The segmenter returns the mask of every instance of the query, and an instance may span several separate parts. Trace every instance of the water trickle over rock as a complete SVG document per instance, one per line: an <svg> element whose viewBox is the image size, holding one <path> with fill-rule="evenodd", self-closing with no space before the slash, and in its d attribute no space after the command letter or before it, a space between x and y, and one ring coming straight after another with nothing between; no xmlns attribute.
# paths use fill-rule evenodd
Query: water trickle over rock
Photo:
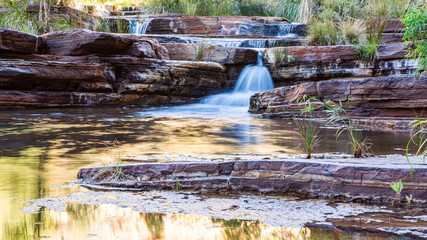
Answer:
<svg viewBox="0 0 427 240"><path fill-rule="evenodd" d="M206 98L201 102L210 105L231 106L249 106L249 97L255 93L266 91L274 88L274 84L270 74L267 68L263 64L263 52L259 51L258 57L256 65L249 65L244 68L240 74L236 84L232 92L215 95Z"/></svg>
<svg viewBox="0 0 427 240"><path fill-rule="evenodd" d="M133 20L129 20L129 32L133 34L146 34L147 31L151 21L153 20L151 19L131 19Z"/></svg>

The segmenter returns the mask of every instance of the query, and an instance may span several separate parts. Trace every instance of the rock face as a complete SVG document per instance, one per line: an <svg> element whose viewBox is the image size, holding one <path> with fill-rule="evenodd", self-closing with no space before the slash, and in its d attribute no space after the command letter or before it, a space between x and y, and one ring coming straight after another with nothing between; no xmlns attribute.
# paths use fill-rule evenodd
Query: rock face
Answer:
<svg viewBox="0 0 427 240"><path fill-rule="evenodd" d="M294 195L306 198L332 198L342 200L372 203L381 203L390 202L395 199L395 194L388 184L401 178L404 187L402 195L412 195L420 204L427 204L425 196L427 189L426 179L427 175L427 168L418 168L410 180L410 167L405 163L405 158L401 157L400 165L390 165L388 159L322 159L322 164L315 160L296 159L292 160L268 160L224 162L194 162L184 163L176 162L122 165L122 172L137 180L124 182L102 182L86 185L90 188L105 187L119 187L131 190L172 189L179 183L180 189L186 189L212 191L224 191L237 192L252 191L264 193L274 193L286 195ZM82 168L77 176L81 179L90 179L108 167Z"/></svg>
<svg viewBox="0 0 427 240"><path fill-rule="evenodd" d="M77 56L95 54L106 54L127 55L139 57L163 59L168 59L167 51L155 40L146 38L141 36L129 35L123 35L95 32L87 30L77 29L79 30L72 30L49 33L42 36L44 46L43 49L45 54L65 56L63 55Z"/></svg>
<svg viewBox="0 0 427 240"><path fill-rule="evenodd" d="M251 34L260 34L262 35L271 33L275 30L276 34L278 30L278 25L286 24L290 24L290 21L284 18L278 17L263 17L231 16L220 16L216 17L208 16L191 16L179 14L163 14L159 15L145 16L146 19L152 19L149 26L147 33L152 34L182 34L205 35L238 35L241 26L246 29L251 26L255 28L259 26L258 30L251 31ZM294 31L305 31L303 24ZM270 28L264 27L267 22L272 25ZM242 34L247 34L247 32L242 32Z"/></svg>
<svg viewBox="0 0 427 240"><path fill-rule="evenodd" d="M33 35L17 31L6 29L0 28L0 53L4 52L15 53L30 54L34 54L39 52L40 44L38 36Z"/></svg>
<svg viewBox="0 0 427 240"><path fill-rule="evenodd" d="M0 52L2 60L0 60L0 108L68 106L89 106L131 104L155 105L172 104L194 101L198 98L226 89L230 86L227 69L224 65L212 62L169 61L168 51L155 40L138 36L100 33L83 30L66 31L47 34L40 37L9 30L0 30Z"/></svg>
<svg viewBox="0 0 427 240"><path fill-rule="evenodd" d="M305 81L316 81L340 78L360 78L384 76L410 76L414 74L417 68L416 61L404 59L407 47L400 43L390 44L379 47L377 53L377 60L373 61L360 60L355 47L347 45L337 46L296 46L284 48L270 48L266 50L264 60L271 73L274 80L277 85L290 85ZM292 57L296 60L292 62L282 61L286 51L288 52L288 57Z"/></svg>
<svg viewBox="0 0 427 240"><path fill-rule="evenodd" d="M349 103L349 113L354 116L385 117L389 116L396 117L414 117L414 111L420 113L427 109L427 77L418 78L410 77L377 77L373 78L346 80L332 80L316 82L309 82L291 86L287 86L279 88L253 95L250 101L250 112L255 113L263 113L267 116L269 115L288 117L299 116L302 106L297 103L297 99L301 98L305 95L310 96L314 96L324 101L330 100L336 102L340 101Z"/></svg>
<svg viewBox="0 0 427 240"><path fill-rule="evenodd" d="M171 60L181 60L192 61L196 59L199 54L199 59L197 60L215 62L223 64L241 64L245 65L250 64L255 64L257 61L258 52L252 49L240 48L232 48L224 47L216 45L201 43L186 44L182 43L172 43L168 44L164 43L166 44L161 44L169 51L169 56Z"/></svg>

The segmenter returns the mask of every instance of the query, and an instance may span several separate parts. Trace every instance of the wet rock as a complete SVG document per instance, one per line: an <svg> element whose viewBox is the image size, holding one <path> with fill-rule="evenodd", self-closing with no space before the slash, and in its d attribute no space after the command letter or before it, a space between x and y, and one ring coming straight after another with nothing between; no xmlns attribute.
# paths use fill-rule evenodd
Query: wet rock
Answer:
<svg viewBox="0 0 427 240"><path fill-rule="evenodd" d="M95 183L94 187L99 186L119 188L125 188L129 190L174 189L178 181L182 189L237 192L244 191L250 191L288 195L313 198L320 197L330 198L332 196L336 200L376 203L390 202L395 199L395 194L388 184L401 179L405 187L401 195L412 195L419 205L426 204L425 192L427 191L427 184L425 180L427 176L427 168L419 164L411 180L410 173L411 169L407 164L405 157L389 159L328 159L322 159L322 163L312 160L299 159L291 160L266 160L219 162L202 162L176 163L172 162L122 165L122 172L128 175L148 180L122 182ZM89 179L106 167L82 168L77 176L81 179Z"/></svg>
<svg viewBox="0 0 427 240"><path fill-rule="evenodd" d="M419 112L426 110L427 102L427 78L401 77L378 77L373 78L346 80L332 80L317 82L312 82L304 83L292 86L287 86L256 94L251 97L250 104L250 112L257 113L274 114L277 116L291 116L300 115L300 105L298 105L297 100L305 95L314 96L324 101L329 100L336 102L340 101L349 103L349 111L351 115L358 116L364 116L379 117L383 116L394 117L413 117L414 111Z"/></svg>
<svg viewBox="0 0 427 240"><path fill-rule="evenodd" d="M0 52L18 53L25 54L34 54L38 53L40 46L40 40L38 36L26 33L8 29L0 28Z"/></svg>
<svg viewBox="0 0 427 240"><path fill-rule="evenodd" d="M202 43L184 44L174 43L176 44L171 43L169 44L161 44L168 50L170 59L175 60L182 60L191 61L195 60L198 53L202 56L197 60L215 62L223 64L242 64L240 65L254 64L257 62L257 58L258 52L252 49L238 48L234 48L224 47L217 45Z"/></svg>
<svg viewBox="0 0 427 240"><path fill-rule="evenodd" d="M95 54L104 54L127 55L139 57L161 59L168 59L167 50L159 44L156 40L134 35L124 35L107 33L95 32L87 30L77 29L79 30L74 30L55 32L42 35L44 45L43 49L45 54L57 55L64 56L64 55L77 56Z"/></svg>

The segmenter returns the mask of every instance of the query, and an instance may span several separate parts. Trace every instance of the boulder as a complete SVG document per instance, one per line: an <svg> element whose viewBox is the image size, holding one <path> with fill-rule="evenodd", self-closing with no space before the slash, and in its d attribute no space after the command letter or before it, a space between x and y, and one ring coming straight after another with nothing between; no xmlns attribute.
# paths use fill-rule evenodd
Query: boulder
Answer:
<svg viewBox="0 0 427 240"><path fill-rule="evenodd" d="M0 52L16 53L25 54L35 54L39 52L40 44L41 42L38 36L18 31L8 29L0 28Z"/></svg>
<svg viewBox="0 0 427 240"><path fill-rule="evenodd" d="M167 50L163 47L155 40L141 36L120 34L116 34L97 32L86 30L78 29L76 30L62 31L50 33L41 36L44 42L44 53L47 54L65 56L63 55L77 56L94 54L127 55L146 58L164 59L168 59Z"/></svg>
<svg viewBox="0 0 427 240"><path fill-rule="evenodd" d="M257 57L258 53L256 50L244 48L240 48L222 47L222 46L204 43L195 43L191 44L179 43L168 43L162 44L169 52L169 58L172 60L182 60L191 61L196 60L197 57L198 53L200 57L198 60L203 61L208 61L215 62L223 64L240 64L244 65L251 64L255 64L257 61Z"/></svg>
<svg viewBox="0 0 427 240"><path fill-rule="evenodd" d="M414 112L420 113L427 110L427 77L416 78L406 76L404 77L381 77L361 79L345 80L332 80L317 82L309 82L291 86L287 86L256 94L251 97L250 104L250 112L255 113L263 113L267 116L269 115L286 117L299 116L301 107L296 101L305 95L310 96L314 96L323 101L330 100L337 103L340 101L349 104L349 113L354 116L375 117L414 117ZM314 114L325 115L323 111L320 111Z"/></svg>

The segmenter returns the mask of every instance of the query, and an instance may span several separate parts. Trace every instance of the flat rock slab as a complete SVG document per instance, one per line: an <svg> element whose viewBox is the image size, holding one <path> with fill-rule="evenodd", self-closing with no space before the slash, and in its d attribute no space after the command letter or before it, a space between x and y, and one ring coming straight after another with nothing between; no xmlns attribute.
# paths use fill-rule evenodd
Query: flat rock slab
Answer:
<svg viewBox="0 0 427 240"><path fill-rule="evenodd" d="M409 158L414 170L412 180L410 175L411 169L406 158L402 156L388 156L360 159L346 158L324 159L288 159L212 162L172 162L119 165L123 173L136 180L120 182L84 182L91 184L89 188L107 187L124 190L183 189L223 192L228 191L233 192L246 191L296 196L310 198L331 198L346 201L374 203L383 203L392 202L396 197L395 193L388 184L402 180L403 185L402 198L412 195L414 203L427 206L427 165L418 158ZM78 174L79 179L89 180L101 172L115 167L113 166L82 168Z"/></svg>

